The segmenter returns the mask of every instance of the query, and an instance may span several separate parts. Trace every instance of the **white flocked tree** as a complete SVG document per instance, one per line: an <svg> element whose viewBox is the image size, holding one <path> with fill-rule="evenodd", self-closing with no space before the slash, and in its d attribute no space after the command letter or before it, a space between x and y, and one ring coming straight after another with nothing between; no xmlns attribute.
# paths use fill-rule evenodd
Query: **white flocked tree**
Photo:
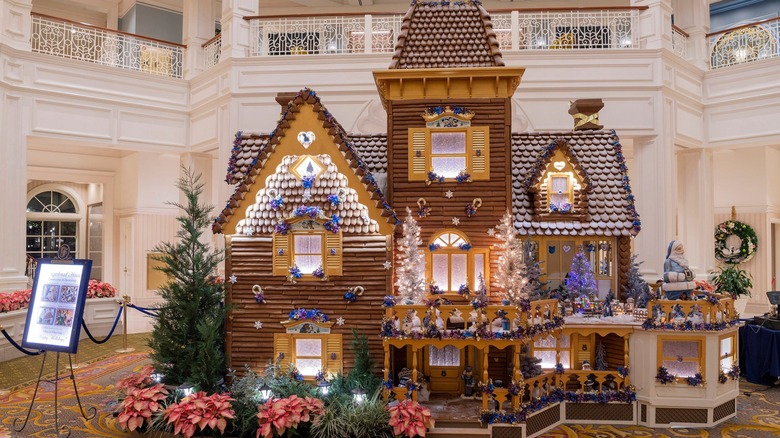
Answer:
<svg viewBox="0 0 780 438"><path fill-rule="evenodd" d="M406 213L406 218L403 224L402 237L397 241L396 276L395 285L398 291L398 295L403 302L410 301L416 304L421 303L426 296L425 267L424 255L420 247L422 243L420 235L420 228L413 216L411 211L407 206Z"/></svg>
<svg viewBox="0 0 780 438"><path fill-rule="evenodd" d="M527 289L530 287L526 274L526 267L523 261L523 243L514 227L511 214L508 210L503 218L501 223L496 227L497 232L496 237L502 241L497 247L501 253L498 261L497 282L503 289L504 298L515 304L519 304L520 302L529 298Z"/></svg>

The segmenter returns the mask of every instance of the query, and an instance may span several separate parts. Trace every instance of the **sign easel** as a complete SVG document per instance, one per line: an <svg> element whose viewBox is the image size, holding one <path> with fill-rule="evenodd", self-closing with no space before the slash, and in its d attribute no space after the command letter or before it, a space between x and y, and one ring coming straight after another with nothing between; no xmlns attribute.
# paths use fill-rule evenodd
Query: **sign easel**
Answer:
<svg viewBox="0 0 780 438"><path fill-rule="evenodd" d="M38 261L22 343L23 348L42 350L43 357L35 389L27 413L21 426L16 427L21 418L16 418L13 423L13 431L18 434L26 427L32 411L37 393L42 381L52 383L54 387L54 417L57 436L63 438L70 436L71 432L68 427L59 425L58 410L58 380L68 378L72 381L75 395L82 416L88 420L95 418L97 411L94 406L85 411L81 403L74 376L71 355L77 353L79 337L92 262L88 260L71 259L69 246L64 245L59 248L58 255L55 259L42 259ZM54 379L44 379L43 374L48 352L56 352ZM66 353L68 357L68 374L60 378L60 353Z"/></svg>

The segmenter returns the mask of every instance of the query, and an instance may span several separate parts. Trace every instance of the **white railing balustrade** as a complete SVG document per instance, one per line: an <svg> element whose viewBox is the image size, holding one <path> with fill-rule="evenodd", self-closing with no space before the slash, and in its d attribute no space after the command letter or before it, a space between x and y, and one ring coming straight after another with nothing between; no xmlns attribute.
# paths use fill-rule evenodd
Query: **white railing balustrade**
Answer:
<svg viewBox="0 0 780 438"><path fill-rule="evenodd" d="M203 44L204 60L204 71L214 66L219 62L221 53L221 34L217 34L210 40Z"/></svg>
<svg viewBox="0 0 780 438"><path fill-rule="evenodd" d="M639 47L638 25L639 9L605 9L603 10L571 10L537 11L532 12L518 11L491 14L494 30L497 35L502 53L518 50L575 49L581 50L594 49L623 49Z"/></svg>
<svg viewBox="0 0 780 438"><path fill-rule="evenodd" d="M780 56L780 18L757 22L714 33L708 34L710 49L710 67L713 69L771 58Z"/></svg>
<svg viewBox="0 0 780 438"><path fill-rule="evenodd" d="M679 56L687 60L688 52L688 41L689 35L681 29L673 25L672 26L672 43L673 51Z"/></svg>
<svg viewBox="0 0 780 438"><path fill-rule="evenodd" d="M378 16L361 15L359 16L327 16L292 18L279 17L275 18L254 18L250 20L250 56L295 55L373 53L388 53L394 50L400 30L401 15Z"/></svg>
<svg viewBox="0 0 780 438"><path fill-rule="evenodd" d="M359 16L270 17L250 17L250 56L336 54L386 53L394 51L402 19L402 15ZM513 11L492 13L491 18L501 50L505 52L525 50L572 49L622 49L639 47L638 28L639 8L621 9L533 11Z"/></svg>
<svg viewBox="0 0 780 438"><path fill-rule="evenodd" d="M33 51L56 56L153 74L178 78L182 78L182 63L184 46L113 30L96 27L38 14L32 14L32 27L31 42Z"/></svg>

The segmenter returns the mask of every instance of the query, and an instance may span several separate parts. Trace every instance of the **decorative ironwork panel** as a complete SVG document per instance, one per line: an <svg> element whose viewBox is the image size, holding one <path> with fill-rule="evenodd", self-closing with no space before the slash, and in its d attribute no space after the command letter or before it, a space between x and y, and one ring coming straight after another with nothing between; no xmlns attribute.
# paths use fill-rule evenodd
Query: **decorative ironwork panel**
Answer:
<svg viewBox="0 0 780 438"><path fill-rule="evenodd" d="M219 62L221 54L221 35L219 35L203 47L204 55L204 71L214 66Z"/></svg>
<svg viewBox="0 0 780 438"><path fill-rule="evenodd" d="M638 11L634 10L621 11L617 10L602 10L598 11L547 11L519 14L519 49L613 49L638 48Z"/></svg>
<svg viewBox="0 0 780 438"><path fill-rule="evenodd" d="M710 45L711 49L710 64L712 69L761 60L779 56L778 42L780 38L780 18L772 21L764 22L760 24L738 28L732 31L710 36Z"/></svg>
<svg viewBox="0 0 780 438"><path fill-rule="evenodd" d="M678 29L673 26L672 42L672 46L675 53L682 58L687 59L688 53L688 36Z"/></svg>
<svg viewBox="0 0 780 438"><path fill-rule="evenodd" d="M491 20L493 25L493 29L496 34L500 50L507 52L512 50L512 38L513 34L512 29L512 19L511 14L505 13L500 14L491 14Z"/></svg>
<svg viewBox="0 0 780 438"><path fill-rule="evenodd" d="M36 15L32 15L32 24L31 45L34 52L126 69L164 76L182 78L183 47L153 40L138 36L112 32L104 29L63 21L59 21Z"/></svg>

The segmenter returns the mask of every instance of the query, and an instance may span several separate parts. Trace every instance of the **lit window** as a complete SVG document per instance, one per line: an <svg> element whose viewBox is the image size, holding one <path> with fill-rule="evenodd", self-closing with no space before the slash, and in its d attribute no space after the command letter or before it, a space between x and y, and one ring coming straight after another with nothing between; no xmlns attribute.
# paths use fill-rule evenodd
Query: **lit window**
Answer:
<svg viewBox="0 0 780 438"><path fill-rule="evenodd" d="M439 289L446 293L457 293L462 286L466 285L473 291L478 287L477 283L481 275L483 279L488 279L487 266L487 249L472 248L465 236L457 232L449 231L435 235L427 249L428 259L428 276L430 281L434 282Z"/></svg>
<svg viewBox="0 0 780 438"><path fill-rule="evenodd" d="M454 346L448 345L442 348L438 348L434 346L430 346L429 357L429 366L446 367L459 367L460 365L461 354L460 349Z"/></svg>
<svg viewBox="0 0 780 438"><path fill-rule="evenodd" d="M293 260L303 274L310 274L323 265L322 248L322 233L316 234L305 234L299 235L297 234L293 236Z"/></svg>
<svg viewBox="0 0 780 438"><path fill-rule="evenodd" d="M317 159L311 156L301 156L294 162L290 168L293 174L299 179L305 176L312 175L316 177L320 175L325 170L325 166Z"/></svg>
<svg viewBox="0 0 780 438"><path fill-rule="evenodd" d="M467 149L466 135L465 131L447 132L431 132L431 169L438 175L447 178L454 178L463 170L467 169L466 147Z"/></svg>
<svg viewBox="0 0 780 438"><path fill-rule="evenodd" d="M703 344L701 340L677 340L658 338L661 345L661 354L659 358L659 366L665 367L669 373L681 378L692 377L697 373L704 373L702 362L703 358Z"/></svg>
<svg viewBox="0 0 780 438"><path fill-rule="evenodd" d="M52 258L56 256L58 248L63 244L67 244L73 254L77 254L79 247L79 224L81 217L74 200L65 193L54 190L45 190L31 197L27 205L27 220L25 229L26 241L26 252L30 257L39 258Z"/></svg>
<svg viewBox="0 0 780 438"><path fill-rule="evenodd" d="M731 335L727 335L727 336L720 338L719 364L721 371L728 372L736 361L737 357L735 352L736 347L735 336Z"/></svg>
<svg viewBox="0 0 780 438"><path fill-rule="evenodd" d="M546 337L538 339L533 345L533 353L534 357L541 359L541 367L545 369L550 369L555 367L556 363L556 343L559 341L551 335ZM570 368L570 336L567 334L560 334L560 362L566 370Z"/></svg>
<svg viewBox="0 0 780 438"><path fill-rule="evenodd" d="M331 276L342 275L342 236L341 231L334 233L325 229L320 222L310 219L301 219L290 223L290 230L283 234L273 233L273 275L287 276L291 275L290 269L296 266L303 276L299 280L319 280ZM318 276L313 275L320 267L322 275Z"/></svg>
<svg viewBox="0 0 780 438"><path fill-rule="evenodd" d="M318 371L323 370L323 347L321 338L305 338L295 337L295 365L299 372L305 377L312 377L316 375Z"/></svg>

